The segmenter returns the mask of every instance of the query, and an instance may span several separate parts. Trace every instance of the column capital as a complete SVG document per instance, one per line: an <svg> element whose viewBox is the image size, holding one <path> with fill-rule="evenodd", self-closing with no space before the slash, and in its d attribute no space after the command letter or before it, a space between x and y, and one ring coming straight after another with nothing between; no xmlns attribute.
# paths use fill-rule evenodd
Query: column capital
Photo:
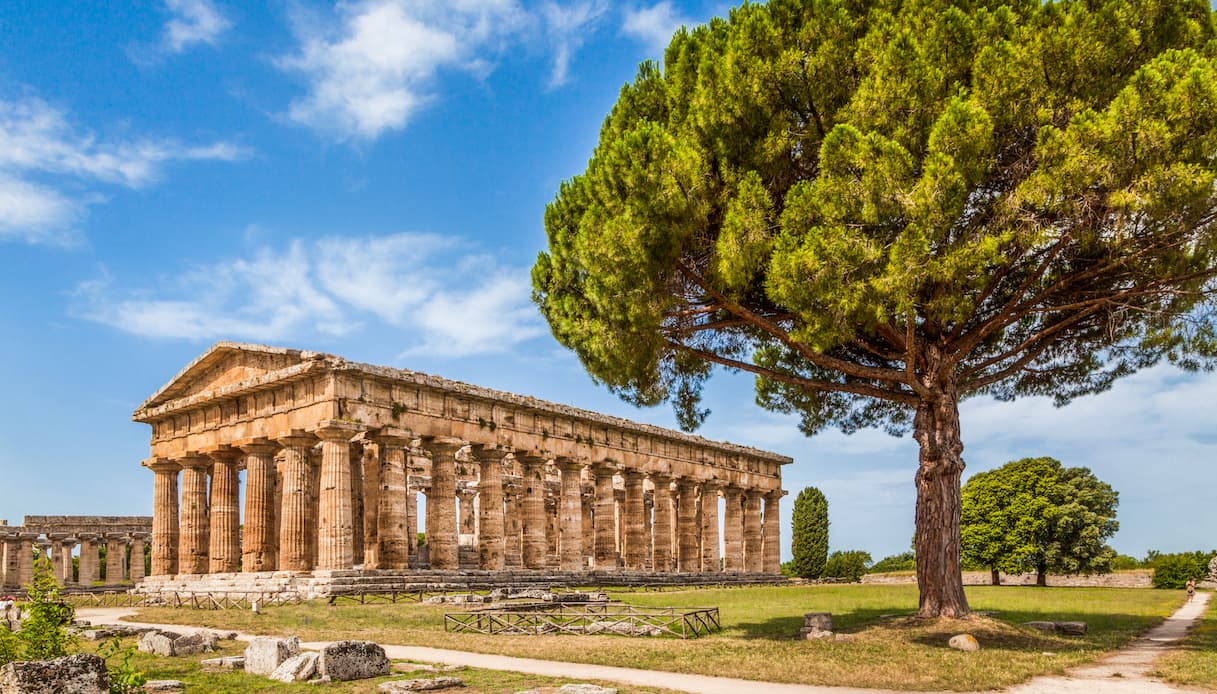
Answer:
<svg viewBox="0 0 1217 694"><path fill-rule="evenodd" d="M670 474L664 473L650 472L648 475L654 485L657 487L661 485L665 486L670 485L674 478Z"/></svg>
<svg viewBox="0 0 1217 694"><path fill-rule="evenodd" d="M279 445L269 439L261 437L241 439L232 444L248 455L270 455L277 451Z"/></svg>
<svg viewBox="0 0 1217 694"><path fill-rule="evenodd" d="M787 490L778 489L770 490L763 492L763 496L767 499L779 500L788 494Z"/></svg>
<svg viewBox="0 0 1217 694"><path fill-rule="evenodd" d="M434 457L435 454L447 455L453 458L459 450L470 444L466 441L460 438L441 436L426 436L422 437L422 447L430 451Z"/></svg>
<svg viewBox="0 0 1217 694"><path fill-rule="evenodd" d="M404 448L408 448L415 438L414 433L408 430L396 427L387 426L369 430L365 436L366 439L380 445Z"/></svg>
<svg viewBox="0 0 1217 694"><path fill-rule="evenodd" d="M152 457L141 461L141 465L151 470L155 473L171 473L179 471L181 467L177 462L171 459L162 457Z"/></svg>
<svg viewBox="0 0 1217 694"><path fill-rule="evenodd" d="M523 466L533 468L544 466L550 458L547 453L537 450L530 450L526 451L517 452L516 456L520 461Z"/></svg>
<svg viewBox="0 0 1217 694"><path fill-rule="evenodd" d="M125 532L106 532L100 534L107 540L128 540L129 534Z"/></svg>
<svg viewBox="0 0 1217 694"><path fill-rule="evenodd" d="M725 497L741 496L745 490L738 486L731 484L724 484L722 487L722 491Z"/></svg>
<svg viewBox="0 0 1217 694"><path fill-rule="evenodd" d="M724 484L717 480L703 480L700 485L703 493L716 493L723 488Z"/></svg>
<svg viewBox="0 0 1217 694"><path fill-rule="evenodd" d="M294 429L282 432L273 437L273 440L283 447L309 447L314 446L319 439L313 434L301 429Z"/></svg>
<svg viewBox="0 0 1217 694"><path fill-rule="evenodd" d="M558 468L564 472L581 472L586 465L586 461L564 456L560 456L555 459L555 463Z"/></svg>
<svg viewBox="0 0 1217 694"><path fill-rule="evenodd" d="M637 480L644 477L644 473L639 470L631 468L624 468L620 470L620 472L625 480Z"/></svg>
<svg viewBox="0 0 1217 694"><path fill-rule="evenodd" d="M591 462L589 466L595 476L599 476L616 474L620 469L620 465L613 461L605 460Z"/></svg>
<svg viewBox="0 0 1217 694"><path fill-rule="evenodd" d="M240 449L230 445L224 444L211 447L203 450L203 454L215 461L224 462L235 461L242 457L243 453Z"/></svg>
<svg viewBox="0 0 1217 694"><path fill-rule="evenodd" d="M134 532L130 534L130 535L133 540L138 540L147 541L151 539L151 533L143 532Z"/></svg>
<svg viewBox="0 0 1217 694"><path fill-rule="evenodd" d="M364 427L355 423L338 420L323 420L313 432L313 434L324 441L339 442L349 442L358 434L364 431Z"/></svg>
<svg viewBox="0 0 1217 694"><path fill-rule="evenodd" d="M99 538L99 534L97 533L81 532L83 533L77 533L77 537L80 543L90 542L94 542Z"/></svg>
<svg viewBox="0 0 1217 694"><path fill-rule="evenodd" d="M503 460L507 454L514 452L512 448L501 444L493 443L475 443L471 445L471 455L480 462L485 461L495 462Z"/></svg>
<svg viewBox="0 0 1217 694"><path fill-rule="evenodd" d="M184 469L191 468L205 468L210 467L213 463L211 458L196 452L191 452L177 460L178 464Z"/></svg>

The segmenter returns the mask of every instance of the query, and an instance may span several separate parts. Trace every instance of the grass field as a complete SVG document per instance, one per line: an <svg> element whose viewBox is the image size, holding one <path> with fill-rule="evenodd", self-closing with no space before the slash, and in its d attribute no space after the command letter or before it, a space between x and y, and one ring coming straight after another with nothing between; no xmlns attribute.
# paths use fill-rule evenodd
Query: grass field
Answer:
<svg viewBox="0 0 1217 694"><path fill-rule="evenodd" d="M1000 587L968 587L969 601L975 610L994 611L992 617L960 622L949 620L919 621L910 618L917 605L916 586L857 584L624 593L616 596L634 605L719 606L724 628L720 634L695 640L609 636L494 636L444 633L441 616L449 607L412 604L329 606L322 602L266 609L261 616L243 611L187 611L162 608L140 610L139 621L187 623L265 634L299 635L306 640L358 638L393 644L424 645L488 653L807 684L846 685L913 690L969 690L998 688L1093 659L1155 625L1181 604L1182 592L1135 589ZM837 632L847 634L847 641L800 641L795 638L806 611L832 611ZM1090 633L1082 637L1048 636L1021 626L1022 622L1039 619L1088 621ZM983 650L965 654L945 647L949 636L966 631L979 638Z"/></svg>
<svg viewBox="0 0 1217 694"><path fill-rule="evenodd" d="M1163 656L1158 662L1154 675L1175 683L1202 686L1217 689L1217 595L1210 599L1205 617L1189 635L1178 649Z"/></svg>

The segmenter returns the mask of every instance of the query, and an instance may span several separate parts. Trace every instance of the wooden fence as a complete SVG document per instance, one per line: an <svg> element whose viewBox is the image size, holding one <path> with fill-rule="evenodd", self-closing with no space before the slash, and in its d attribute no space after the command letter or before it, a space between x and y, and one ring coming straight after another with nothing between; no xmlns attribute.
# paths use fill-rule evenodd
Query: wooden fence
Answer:
<svg viewBox="0 0 1217 694"><path fill-rule="evenodd" d="M613 603L529 603L444 614L445 631L488 634L532 635L541 634L611 634L635 636L674 636L684 639L706 635L721 628L718 607L644 607Z"/></svg>

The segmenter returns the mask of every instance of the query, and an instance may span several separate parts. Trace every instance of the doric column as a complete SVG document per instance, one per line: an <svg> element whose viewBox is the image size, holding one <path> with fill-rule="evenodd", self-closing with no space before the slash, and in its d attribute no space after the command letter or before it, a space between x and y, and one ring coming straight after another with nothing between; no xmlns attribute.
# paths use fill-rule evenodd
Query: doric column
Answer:
<svg viewBox="0 0 1217 694"><path fill-rule="evenodd" d="M644 533L643 474L636 470L626 469L622 473L624 480L625 502L624 507L625 543L624 562L627 569L640 571L645 568L646 556L649 552Z"/></svg>
<svg viewBox="0 0 1217 694"><path fill-rule="evenodd" d="M480 569L493 571L502 570L505 566L505 537L502 468L507 449L491 444L475 444L472 448L472 455L477 460L479 467L478 493L479 497L478 548Z"/></svg>
<svg viewBox="0 0 1217 694"><path fill-rule="evenodd" d="M429 437L424 439L424 447L431 452L431 493L427 496L428 514L435 527L427 527L427 541L429 548L430 568L440 570L455 570L459 568L459 561L456 514L456 452L467 443L459 439L443 437Z"/></svg>
<svg viewBox="0 0 1217 694"><path fill-rule="evenodd" d="M38 533L26 532L18 533L18 579L21 586L25 586L31 584L33 580L33 557L34 543L38 536Z"/></svg>
<svg viewBox="0 0 1217 694"><path fill-rule="evenodd" d="M558 495L551 496L547 494L546 503L546 568L556 569L560 568L560 490Z"/></svg>
<svg viewBox="0 0 1217 694"><path fill-rule="evenodd" d="M765 496L765 506L762 530L763 544L763 569L765 573L774 574L780 573L780 517L779 502L784 493L780 490L773 490Z"/></svg>
<svg viewBox="0 0 1217 694"><path fill-rule="evenodd" d="M504 554L504 563L506 568L523 568L522 539L523 526L522 521L522 507L521 488L513 486L505 488L505 508L504 525L505 531Z"/></svg>
<svg viewBox="0 0 1217 694"><path fill-rule="evenodd" d="M523 477L523 496L521 513L523 530L522 550L524 567L530 569L544 569L546 564L547 541L546 537L547 523L545 512L545 484L544 467L547 459L539 453L526 453L522 455Z"/></svg>
<svg viewBox="0 0 1217 694"><path fill-rule="evenodd" d="M593 485L589 488L581 488L581 519L583 541L582 546L582 554L581 569L587 570L594 564L595 542L594 519L595 494Z"/></svg>
<svg viewBox="0 0 1217 694"><path fill-rule="evenodd" d="M145 543L148 536L144 533L133 533L132 538L128 570L130 579L133 584L137 583L145 577Z"/></svg>
<svg viewBox="0 0 1217 694"><path fill-rule="evenodd" d="M678 500L677 557L677 566L680 572L694 573L699 571L701 562L700 549L700 529L697 523L696 491L697 487L695 480L682 478L677 481Z"/></svg>
<svg viewBox="0 0 1217 694"><path fill-rule="evenodd" d="M374 534L378 541L375 556L378 568L389 569L409 569L410 544L417 541L408 528L407 499L407 452L412 436L409 431L385 426L372 436L379 450L377 470L380 486L377 492L376 530Z"/></svg>
<svg viewBox="0 0 1217 694"><path fill-rule="evenodd" d="M63 584L75 584L77 581L75 574L73 563L73 547L79 543L79 539L74 536L63 538L61 545L62 555L59 564L61 571L60 577Z"/></svg>
<svg viewBox="0 0 1217 694"><path fill-rule="evenodd" d="M312 569L309 559L309 523L313 476L310 468L309 449L316 443L316 437L301 431L295 431L278 437L277 442L283 449L283 463L281 493L281 513L279 528L278 569L288 571L306 571Z"/></svg>
<svg viewBox="0 0 1217 694"><path fill-rule="evenodd" d="M66 536L66 533L47 533L49 546L46 547L46 552L43 556L49 560L52 573L57 582L62 583L63 569L63 540Z"/></svg>
<svg viewBox="0 0 1217 694"><path fill-rule="evenodd" d="M744 571L742 490L737 487L727 486L723 488L724 506L724 517L723 521L724 531L723 545L724 553L723 562L724 570L728 572L740 572Z"/></svg>
<svg viewBox="0 0 1217 694"><path fill-rule="evenodd" d="M267 439L254 439L241 443L240 450L245 456L246 471L244 525L242 536L242 571L247 572L274 571L277 567L277 551L278 539L275 533L275 522L277 493L274 454L278 447Z"/></svg>
<svg viewBox="0 0 1217 694"><path fill-rule="evenodd" d="M105 585L119 585L124 580L124 564L127 534L119 533L106 533L104 536L107 555L105 566L106 572Z"/></svg>
<svg viewBox="0 0 1217 694"><path fill-rule="evenodd" d="M410 484L409 467L407 467L406 484L406 539L408 550L408 564L417 562L419 553L418 534L418 510L417 506L418 496L418 490ZM408 455L407 461L411 460Z"/></svg>
<svg viewBox="0 0 1217 694"><path fill-rule="evenodd" d="M178 572L179 513L178 476L180 466L174 462L165 459L153 458L142 463L154 472L152 548L151 567L153 575L172 575Z"/></svg>
<svg viewBox="0 0 1217 694"><path fill-rule="evenodd" d="M381 447L369 438L362 449L359 461L362 468L363 538L364 542L363 553L363 568L368 569L381 568L379 553L379 527L380 463ZM405 499L404 491L406 475L403 464L400 501L404 509Z"/></svg>
<svg viewBox="0 0 1217 694"><path fill-rule="evenodd" d="M761 492L749 489L744 491L744 518L743 522L744 544L744 563L745 571L749 573L762 573L764 568L762 549L761 496Z"/></svg>
<svg viewBox="0 0 1217 694"><path fill-rule="evenodd" d="M314 433L321 439L322 457L320 473L317 568L325 570L341 570L354 568L354 514L352 506L353 481L350 455L351 439L361 430L358 426L345 422L330 420L323 423Z"/></svg>
<svg viewBox="0 0 1217 694"><path fill-rule="evenodd" d="M54 574L54 554L52 550L53 542L49 539L40 539L35 541L35 546L37 547L39 559L48 561L53 576Z"/></svg>
<svg viewBox="0 0 1217 694"><path fill-rule="evenodd" d="M352 565L364 565L366 561L365 556L365 540L364 536L365 520L364 485L363 476L363 452L364 448L362 442L352 442L349 446L348 456L351 482L350 499L352 514Z"/></svg>
<svg viewBox="0 0 1217 694"><path fill-rule="evenodd" d="M702 572L721 572L719 533L718 484L714 482L706 482L701 485L702 537Z"/></svg>
<svg viewBox="0 0 1217 694"><path fill-rule="evenodd" d="M561 477L559 518L560 534L560 568L564 571L578 571L586 568L583 559L583 544L581 479L583 463L570 458L558 458L557 463Z"/></svg>
<svg viewBox="0 0 1217 694"><path fill-rule="evenodd" d="M645 571L653 571L653 554L652 543L653 539L652 528L652 516L654 505L653 493L647 495L644 489L643 504L643 531L644 553L643 563Z"/></svg>
<svg viewBox="0 0 1217 694"><path fill-rule="evenodd" d="M655 572L665 573L673 571L672 533L671 520L672 516L671 477L652 473L651 477L654 488L654 504L652 528L652 567Z"/></svg>
<svg viewBox="0 0 1217 694"><path fill-rule="evenodd" d="M80 585L90 589L98 579L98 572L99 556L97 542L98 535L94 533L79 533L80 547L78 572Z"/></svg>
<svg viewBox="0 0 1217 694"><path fill-rule="evenodd" d="M320 503L320 476L322 456L319 446L315 445L308 452L308 467L311 478L309 485L310 498L306 518L307 537L306 542L306 562L310 569L318 567L318 559Z"/></svg>
<svg viewBox="0 0 1217 694"><path fill-rule="evenodd" d="M238 449L226 446L208 453L212 463L209 509L210 526L209 535L209 573L231 573L238 571L240 555L239 537L240 525L238 474L237 465L242 452Z"/></svg>
<svg viewBox="0 0 1217 694"><path fill-rule="evenodd" d="M462 538L458 544L468 544L476 540L477 526L477 520L476 499L478 491L474 486L461 486L458 481L457 493L458 523L458 538Z"/></svg>
<svg viewBox="0 0 1217 694"><path fill-rule="evenodd" d="M595 534L595 543L594 566L597 570L614 569L618 568L618 556L616 547L615 494L613 484L614 466L603 462L596 462L591 467L594 479L596 500L593 519Z"/></svg>
<svg viewBox="0 0 1217 694"><path fill-rule="evenodd" d="M207 471L212 462L206 456L188 456L179 461L182 467L182 489L179 552L179 572L185 574L204 574L209 572L209 533L210 527L207 494Z"/></svg>

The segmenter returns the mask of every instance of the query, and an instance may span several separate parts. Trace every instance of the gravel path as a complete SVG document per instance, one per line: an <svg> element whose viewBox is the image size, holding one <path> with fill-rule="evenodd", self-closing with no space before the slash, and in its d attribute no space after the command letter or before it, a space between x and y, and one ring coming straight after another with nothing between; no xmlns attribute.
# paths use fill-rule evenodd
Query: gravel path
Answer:
<svg viewBox="0 0 1217 694"><path fill-rule="evenodd" d="M705 694L897 694L886 690L784 684L730 678L485 654L417 646L383 645L390 659L439 663L564 678L601 680ZM1007 690L1005 694L1169 694L1194 692L1199 690L1179 688L1147 677L1157 657L1173 646L1204 613L1210 593L1199 593L1191 603L1187 603L1164 622L1130 644L1095 663L1070 670L1066 676L1038 677ZM213 631L209 629L170 625L146 624L125 620L136 611L130 608L85 608L78 610L78 616L95 624L117 623L149 626L178 631ZM326 642L301 643L304 648L319 650ZM250 640L253 635L237 634L240 640Z"/></svg>

